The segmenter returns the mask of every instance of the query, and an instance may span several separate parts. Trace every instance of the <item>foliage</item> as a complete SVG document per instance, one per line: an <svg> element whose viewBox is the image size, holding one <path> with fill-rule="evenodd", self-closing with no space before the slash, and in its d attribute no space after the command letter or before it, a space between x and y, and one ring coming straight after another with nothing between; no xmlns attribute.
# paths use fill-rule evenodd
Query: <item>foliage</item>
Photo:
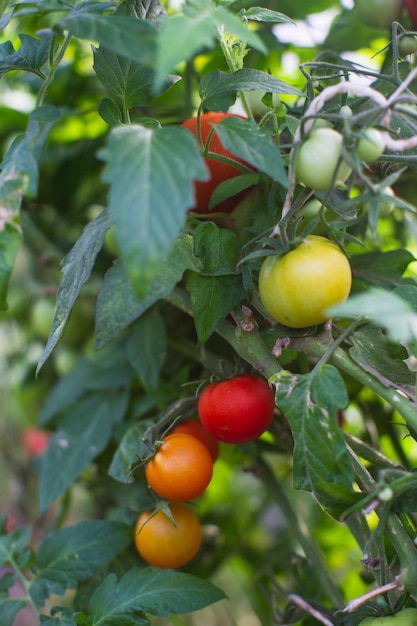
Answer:
<svg viewBox="0 0 417 626"><path fill-rule="evenodd" d="M414 35L406 7L389 29L363 24L356 7L347 8L335 0L293 1L251 3L245 0L165 0L40 0L17 2L0 1L0 159L0 356L2 403L0 413L1 459L4 493L0 498L0 621L3 626L18 626L27 611L32 624L51 626L193 623L238 623L243 610L264 626L280 623L356 626L367 616L378 617L416 606L417 582L415 440L417 436L417 286L416 277L417 75L415 54L406 55L400 40ZM199 398L209 382L250 373L267 380L275 396L275 416L268 430L257 440L235 445L222 443L211 483L192 508L202 523L203 541L199 554L180 571L149 568L134 547L134 525L142 512L171 510L146 484L145 466L167 432L182 420L197 416ZM317 326L291 329L270 319L258 294L258 275L266 256L287 254L310 235L328 236L348 257L353 277L350 298L325 312L333 319ZM205 213L193 212L195 183L209 179L206 158L214 156L181 123L206 111L230 111L249 118L227 117L213 130L225 149L239 160L217 155L219 163L235 164L240 174L217 186ZM333 170L322 185L307 187L295 177L297 154L314 125L332 127L340 140ZM294 33L318 13L329 9L333 18L322 44L298 45ZM378 130L385 149L378 159L364 164L359 147L369 128ZM21 434L29 426L49 431L46 454L29 454ZM236 196L236 207L228 214L215 210L219 203ZM342 160L351 174L341 182L335 176Z"/></svg>

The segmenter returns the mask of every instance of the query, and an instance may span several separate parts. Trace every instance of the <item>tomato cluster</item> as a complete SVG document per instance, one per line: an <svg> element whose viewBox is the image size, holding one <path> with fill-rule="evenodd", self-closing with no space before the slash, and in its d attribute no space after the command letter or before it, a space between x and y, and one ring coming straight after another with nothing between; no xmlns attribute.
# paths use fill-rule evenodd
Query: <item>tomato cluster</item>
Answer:
<svg viewBox="0 0 417 626"><path fill-rule="evenodd" d="M195 513L184 503L201 495L211 481L214 463L219 455L219 442L232 443L245 443L257 439L271 424L274 412L274 396L266 381L254 374L241 374L220 382L211 382L201 394L198 404L199 419L188 419L173 428L156 447L155 453L147 463L145 469L147 483L154 493L170 503L170 516L161 508L143 513L136 522L134 540L136 548L143 559L153 566L161 568L174 568L182 566L196 555L201 542L201 525Z"/></svg>

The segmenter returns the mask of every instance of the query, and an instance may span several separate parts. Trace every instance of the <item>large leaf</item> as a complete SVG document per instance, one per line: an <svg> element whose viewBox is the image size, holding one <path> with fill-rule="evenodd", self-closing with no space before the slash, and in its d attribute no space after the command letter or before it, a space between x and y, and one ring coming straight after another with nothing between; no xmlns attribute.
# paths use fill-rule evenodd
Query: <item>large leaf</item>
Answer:
<svg viewBox="0 0 417 626"><path fill-rule="evenodd" d="M38 605L42 606L47 598L53 593L63 595L68 588L75 588L79 582L91 577L96 570L106 564L131 543L132 539L132 532L129 526L121 523L101 520L81 522L53 532L46 537L39 546L37 557L37 576L31 580L30 593L32 598Z"/></svg>
<svg viewBox="0 0 417 626"><path fill-rule="evenodd" d="M42 76L42 69L48 61L50 56L51 46L53 40L52 33L48 33L44 32L41 38L35 38L25 34L18 34L21 44L19 48L15 50L12 43L8 41L0 45L0 76L9 71L14 70L18 70L29 71Z"/></svg>
<svg viewBox="0 0 417 626"><path fill-rule="evenodd" d="M207 179L208 173L192 134L182 127L149 128L139 125L115 128L110 134L107 147L101 154L108 164L103 177L110 184L109 197L109 208L114 221L123 260L136 292L141 299L145 296L152 281L171 250L185 222L187 211L194 205L193 181Z"/></svg>
<svg viewBox="0 0 417 626"><path fill-rule="evenodd" d="M98 296L97 305L96 334L96 347L99 348L105 345L123 329L136 319L158 300L164 298L169 295L175 286L181 279L187 269L198 271L200 267L199 260L194 256L193 239L190 235L184 235L178 239L166 262L162 266L150 287L148 294L143 300L139 301L125 270L123 265L120 261L115 263L105 276L104 281Z"/></svg>
<svg viewBox="0 0 417 626"><path fill-rule="evenodd" d="M0 623L4 626L12 626L16 623L15 619L19 612L26 606L26 600L11 599L6 596L0 595Z"/></svg>
<svg viewBox="0 0 417 626"><path fill-rule="evenodd" d="M294 457L293 476L295 488L311 491L326 511L337 519L355 500L353 485L354 474L344 440L338 425L337 410L346 407L348 400L345 387L339 372L332 366L324 365L306 375L296 375L284 370L271 379L276 388L276 403L288 419L294 438Z"/></svg>
<svg viewBox="0 0 417 626"><path fill-rule="evenodd" d="M351 263L353 275L355 281L359 280L379 287L390 289L401 284L403 275L409 264L414 261L414 257L408 250L400 249L382 252L380 251L354 255L351 258Z"/></svg>
<svg viewBox="0 0 417 626"><path fill-rule="evenodd" d="M66 327L73 306L78 297L82 287L90 277L96 258L103 245L105 235L112 223L109 213L105 210L94 220L86 226L82 234L63 261L62 270L63 275L58 289L56 306L52 326L48 340L37 366L38 373L55 347Z"/></svg>
<svg viewBox="0 0 417 626"><path fill-rule="evenodd" d="M145 618L146 613L163 617L167 617L171 614L180 614L194 611L225 598L222 591L210 583L185 573L168 570L156 570L148 569L132 569L118 581L113 574L108 576L94 594L90 603L91 626L135 626L148 623Z"/></svg>
<svg viewBox="0 0 417 626"><path fill-rule="evenodd" d="M218 324L242 298L242 282L241 277L236 268L240 250L238 239L234 233L228 230L218 228L214 223L208 222L200 225L195 232L195 251L202 264L202 273L193 272L188 275L187 286L190 292L192 306L199 343L203 344L215 330Z"/></svg>
<svg viewBox="0 0 417 626"><path fill-rule="evenodd" d="M41 469L39 489L39 506L41 513L69 487L94 458L106 447L112 435L115 425L123 419L126 411L129 399L129 389L121 389L115 392L109 393L102 392L89 394L75 403L60 420L58 429L51 438Z"/></svg>
<svg viewBox="0 0 417 626"><path fill-rule="evenodd" d="M290 94L298 96L303 96L302 92L289 84L260 70L247 68L243 68L233 73L229 73L218 70L211 71L203 77L199 84L199 89L202 107L207 110L225 110L233 104L236 98L236 94L241 91L249 91L260 90L266 92L281 94Z"/></svg>
<svg viewBox="0 0 417 626"><path fill-rule="evenodd" d="M148 311L135 322L131 331L127 345L127 355L130 363L143 383L148 386L155 389L158 387L160 372L165 360L167 349L167 338L165 324L162 317L155 311Z"/></svg>
<svg viewBox="0 0 417 626"><path fill-rule="evenodd" d="M250 120L246 121L238 117L228 117L215 126L215 131L218 135L222 144L225 148L251 165L269 176L275 181L279 182L284 187L288 187L288 179L286 171L283 164L280 151L272 141L271 136L260 128Z"/></svg>

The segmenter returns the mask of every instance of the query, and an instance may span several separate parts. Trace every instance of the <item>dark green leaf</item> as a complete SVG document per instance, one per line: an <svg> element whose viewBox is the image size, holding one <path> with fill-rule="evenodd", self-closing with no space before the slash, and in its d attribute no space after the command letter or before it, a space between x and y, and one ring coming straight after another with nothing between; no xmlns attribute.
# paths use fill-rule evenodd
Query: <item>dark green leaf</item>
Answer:
<svg viewBox="0 0 417 626"><path fill-rule="evenodd" d="M16 624L15 619L18 614L21 610L25 608L26 604L24 600L4 598L0 596L0 623L4 626L12 626Z"/></svg>
<svg viewBox="0 0 417 626"><path fill-rule="evenodd" d="M261 90L265 92L303 96L301 92L289 84L260 70L255 69L243 68L231 74L226 72L215 70L205 75L200 82L199 86L202 108L208 110L227 110L234 102L236 98L236 94L241 91L246 91Z"/></svg>
<svg viewBox="0 0 417 626"><path fill-rule="evenodd" d="M144 435L149 426L154 422L150 420L141 420L134 423L127 431L123 437L121 442L113 458L108 471L109 475L120 482L133 482L134 478L132 474L132 469L138 463L140 459L144 459L148 457L150 452L150 448L143 440Z"/></svg>
<svg viewBox="0 0 417 626"><path fill-rule="evenodd" d="M168 570L156 570L148 569L133 569L126 574L118 581L113 574L109 575L91 598L90 609L92 620L92 626L136 626L140 624L146 624L146 613L163 617L167 617L171 614L180 614L194 611L225 598L222 591L210 583L185 573Z"/></svg>
<svg viewBox="0 0 417 626"><path fill-rule="evenodd" d="M4 208L0 209L0 310L7 310L7 296L10 277L14 266L15 261L22 239L22 234L18 224L7 220L7 215L2 216L1 213L8 210ZM4 218L5 222L2 222Z"/></svg>
<svg viewBox="0 0 417 626"><path fill-rule="evenodd" d="M122 114L120 109L118 105L112 100L108 98L103 98L100 103L98 109L99 114L102 118L108 125L113 126L120 124L122 121Z"/></svg>
<svg viewBox="0 0 417 626"><path fill-rule="evenodd" d="M89 278L97 256L103 245L105 235L112 223L109 213L105 210L94 220L88 224L68 255L64 258L62 269L63 275L58 290L56 307L50 335L37 367L38 373L42 366L50 355L65 329L73 306L79 295L81 288Z"/></svg>
<svg viewBox="0 0 417 626"><path fill-rule="evenodd" d="M414 256L407 250L399 249L385 252L371 252L363 254L353 255L350 259L354 278L379 287L390 289L398 285L402 282L402 277L409 264L414 260Z"/></svg>
<svg viewBox="0 0 417 626"><path fill-rule="evenodd" d="M91 41L98 41L104 47L141 64L153 65L155 54L156 30L150 22L138 19L133 21L130 17L124 17L113 15L101 15L97 13L84 12L74 9L61 23L62 29L68 29L74 36Z"/></svg>
<svg viewBox="0 0 417 626"><path fill-rule="evenodd" d="M41 74L42 67L48 62L52 43L52 36L44 35L40 39L24 34L18 34L21 44L17 52L10 41L0 44L0 76L9 71L14 70L20 70L33 72L37 74Z"/></svg>
<svg viewBox="0 0 417 626"><path fill-rule="evenodd" d="M74 613L68 608L57 607L53 607L51 611L51 616L41 615L40 618L40 626L76 626L82 622L77 621L76 623Z"/></svg>
<svg viewBox="0 0 417 626"><path fill-rule="evenodd" d="M127 353L130 363L144 384L156 389L158 385L160 372L166 358L167 344L167 340L165 324L162 318L157 311L148 311L137 320L132 327L127 346Z"/></svg>
<svg viewBox="0 0 417 626"><path fill-rule="evenodd" d="M96 569L106 564L131 543L132 539L132 532L129 526L121 523L108 521L95 520L93 521L84 521L72 526L57 530L48 535L39 546L37 557L37 565L38 571L36 577L31 581L30 594L35 603L42 606L47 598L53 593L63 595L67 588L75 588L79 582L92 576Z"/></svg>
<svg viewBox="0 0 417 626"><path fill-rule="evenodd" d="M30 140L27 134L18 136L12 143L8 150L0 167L2 171L1 178L5 180L12 176L16 179L20 181L22 189L27 196L33 197L37 194L39 172L37 163L35 158Z"/></svg>
<svg viewBox="0 0 417 626"><path fill-rule="evenodd" d="M21 555L26 555L30 540L31 532L31 528L28 526L20 526L15 531L5 534L0 535L0 565L10 564L10 561L15 559Z"/></svg>
<svg viewBox="0 0 417 626"><path fill-rule="evenodd" d="M298 375L285 371L280 372L271 381L276 387L276 403L288 419L294 438L294 458L293 477L295 488L311 491L325 510L331 515L337 518L354 502L356 497L353 490L353 471L342 433L338 426L337 410L345 408L348 399L343 381L339 373L333 366L324 365L306 375Z"/></svg>
<svg viewBox="0 0 417 626"><path fill-rule="evenodd" d="M171 250L185 222L187 210L194 204L193 192L193 180L205 180L208 174L194 137L184 128L177 127L149 128L138 125L115 128L110 135L107 147L101 154L107 163L104 178L110 185L110 211L114 221L122 257L130 278L139 297L145 297L151 283Z"/></svg>
<svg viewBox="0 0 417 626"><path fill-rule="evenodd" d="M129 399L129 389L122 389L112 393L92 393L76 402L59 421L59 428L52 436L41 468L39 490L39 508L42 513L50 504L64 492L90 463L106 446L113 432L114 426L124 418Z"/></svg>
<svg viewBox="0 0 417 626"><path fill-rule="evenodd" d="M272 140L270 135L258 127L255 123L250 120L245 121L237 117L230 117L215 125L215 131L218 135L222 144L225 148L251 165L266 174L286 188L288 187L288 177L282 161L281 154L279 150Z"/></svg>

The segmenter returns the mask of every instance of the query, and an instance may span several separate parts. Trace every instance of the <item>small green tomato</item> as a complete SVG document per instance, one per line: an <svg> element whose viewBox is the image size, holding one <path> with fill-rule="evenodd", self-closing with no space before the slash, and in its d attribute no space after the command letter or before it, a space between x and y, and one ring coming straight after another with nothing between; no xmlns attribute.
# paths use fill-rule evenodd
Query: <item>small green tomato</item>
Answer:
<svg viewBox="0 0 417 626"><path fill-rule="evenodd" d="M336 185L343 184L347 179L351 170L346 162L340 161L342 150L343 138L341 134L332 128L324 127L319 127L313 129L307 137L297 149L295 163L295 171L297 179L308 187L318 190L325 190L330 188L334 179Z"/></svg>
<svg viewBox="0 0 417 626"><path fill-rule="evenodd" d="M359 138L356 144L356 152L361 161L368 162L374 161L378 159L384 151L385 147L385 143L381 132L375 128L367 128Z"/></svg>

